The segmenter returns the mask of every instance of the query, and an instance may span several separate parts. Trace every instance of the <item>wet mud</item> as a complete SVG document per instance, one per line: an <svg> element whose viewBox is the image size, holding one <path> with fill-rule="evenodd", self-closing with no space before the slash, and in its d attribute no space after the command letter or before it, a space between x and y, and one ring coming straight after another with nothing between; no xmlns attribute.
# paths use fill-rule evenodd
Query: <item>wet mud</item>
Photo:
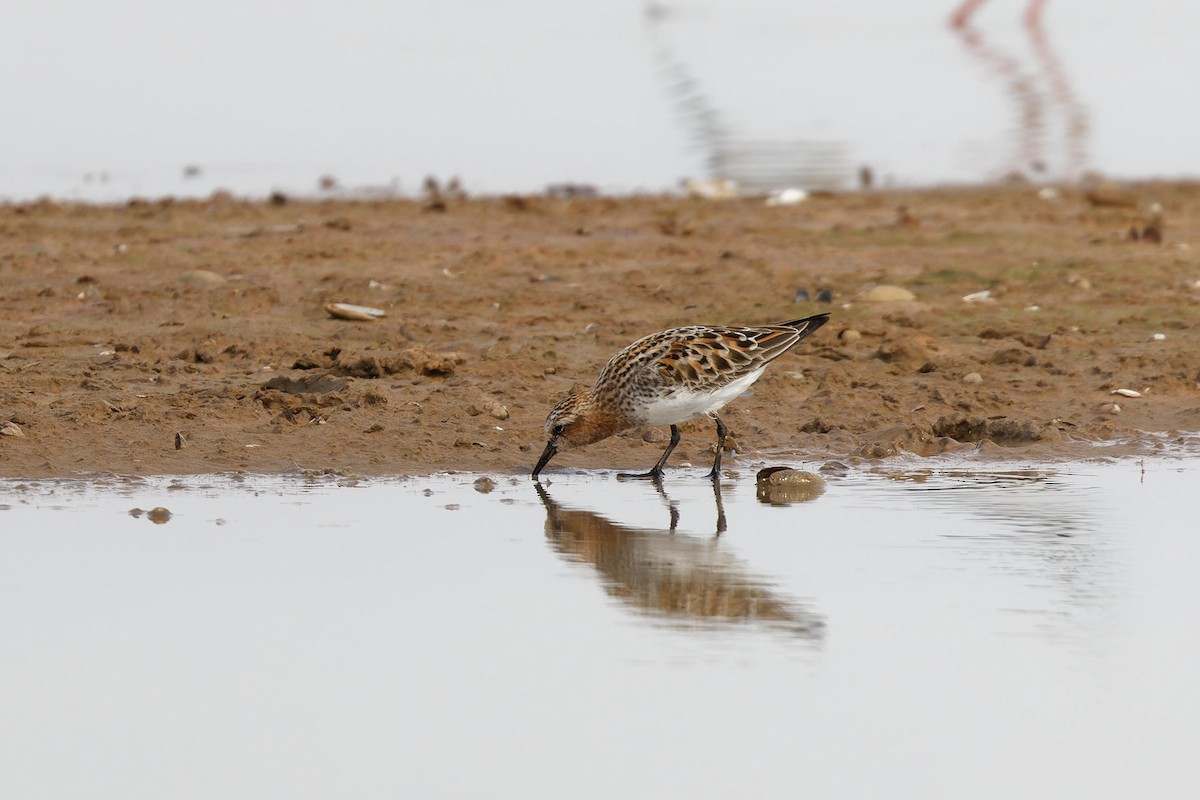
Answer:
<svg viewBox="0 0 1200 800"><path fill-rule="evenodd" d="M818 195L796 205L768 207L759 198L709 202L682 198L453 198L438 205L412 201L138 201L112 208L44 202L0 208L0 476L33 478L98 473L140 474L308 471L376 475L458 470L527 473L542 450L544 415L574 384L590 384L609 356L641 335L681 324L765 324L828 311L832 322L770 367L765 377L723 413L730 430L725 469L746 470L783 459L873 460L961 451L1076 459L1105 444L1104 455L1167 449L1200 429L1200 185L1141 184L1039 192L1037 186ZM665 438L654 431L632 431L578 451L565 452L547 469L650 467ZM711 462L712 425L689 422L670 466ZM387 316L365 321L334 319L324 307L333 302L380 308Z"/></svg>

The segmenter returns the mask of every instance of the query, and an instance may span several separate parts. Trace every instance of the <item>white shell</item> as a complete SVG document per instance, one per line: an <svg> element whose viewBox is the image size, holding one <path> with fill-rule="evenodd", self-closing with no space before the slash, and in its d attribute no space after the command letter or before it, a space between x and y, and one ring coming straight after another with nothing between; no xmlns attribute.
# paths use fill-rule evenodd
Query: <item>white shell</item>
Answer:
<svg viewBox="0 0 1200 800"><path fill-rule="evenodd" d="M983 290L966 295L962 299L963 301L969 303L988 303L995 302L995 299L991 295L990 290Z"/></svg>
<svg viewBox="0 0 1200 800"><path fill-rule="evenodd" d="M369 321L386 316L385 311L375 308L357 305L340 303L329 303L324 306L325 310L333 317L341 319L360 321Z"/></svg>
<svg viewBox="0 0 1200 800"><path fill-rule="evenodd" d="M804 201L808 198L808 193L801 189L791 188L780 191L773 192L765 201L765 205L773 207L777 206L798 204Z"/></svg>
<svg viewBox="0 0 1200 800"><path fill-rule="evenodd" d="M1119 388L1112 391L1111 394L1133 398L1142 397L1142 393L1135 390L1123 388Z"/></svg>

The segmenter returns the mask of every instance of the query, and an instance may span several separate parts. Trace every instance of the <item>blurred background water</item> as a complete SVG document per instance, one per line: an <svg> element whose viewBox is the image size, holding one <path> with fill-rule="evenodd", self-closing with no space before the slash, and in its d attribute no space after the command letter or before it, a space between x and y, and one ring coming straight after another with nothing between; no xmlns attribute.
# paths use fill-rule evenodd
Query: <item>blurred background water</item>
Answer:
<svg viewBox="0 0 1200 800"><path fill-rule="evenodd" d="M875 186L985 182L1018 176L1037 181L1071 181L1092 170L1114 178L1195 177L1200 113L1183 87L1200 65L1192 39L1200 24L1200 6L1167 0L1127 3L1116 0L977 0L960 7L947 0L849 0L835 4L755 0L739 3L614 1L609 3L349 0L339 4L245 0L186 5L130 1L10 0L0 12L0 71L6 76L4 124L0 126L0 200L44 196L104 201L139 196L205 196L218 188L257 197L275 190L307 194L338 194L416 194L425 175L458 176L470 192L542 191L549 184L586 184L608 192L671 190L684 178L734 178L750 191L783 186L853 188L866 177Z"/></svg>

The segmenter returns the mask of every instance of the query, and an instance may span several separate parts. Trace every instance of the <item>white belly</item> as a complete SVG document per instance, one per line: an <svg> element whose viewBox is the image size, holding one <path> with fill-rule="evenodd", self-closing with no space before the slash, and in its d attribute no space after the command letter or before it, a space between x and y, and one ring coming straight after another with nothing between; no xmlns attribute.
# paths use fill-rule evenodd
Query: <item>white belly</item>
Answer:
<svg viewBox="0 0 1200 800"><path fill-rule="evenodd" d="M665 425L676 424L698 416L717 411L734 399L742 395L764 372L760 369L733 381L711 392L693 392L682 386L652 401L645 409L643 415L643 425Z"/></svg>

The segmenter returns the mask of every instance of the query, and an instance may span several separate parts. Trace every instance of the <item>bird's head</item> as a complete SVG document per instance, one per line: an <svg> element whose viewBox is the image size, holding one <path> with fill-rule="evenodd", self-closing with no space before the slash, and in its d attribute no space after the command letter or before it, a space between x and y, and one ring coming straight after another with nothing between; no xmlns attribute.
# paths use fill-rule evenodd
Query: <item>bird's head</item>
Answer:
<svg viewBox="0 0 1200 800"><path fill-rule="evenodd" d="M546 447L533 472L534 479L556 453L560 451L593 443L609 436L621 429L620 423L598 412L590 393L586 391L573 391L549 412L544 427L548 440Z"/></svg>

